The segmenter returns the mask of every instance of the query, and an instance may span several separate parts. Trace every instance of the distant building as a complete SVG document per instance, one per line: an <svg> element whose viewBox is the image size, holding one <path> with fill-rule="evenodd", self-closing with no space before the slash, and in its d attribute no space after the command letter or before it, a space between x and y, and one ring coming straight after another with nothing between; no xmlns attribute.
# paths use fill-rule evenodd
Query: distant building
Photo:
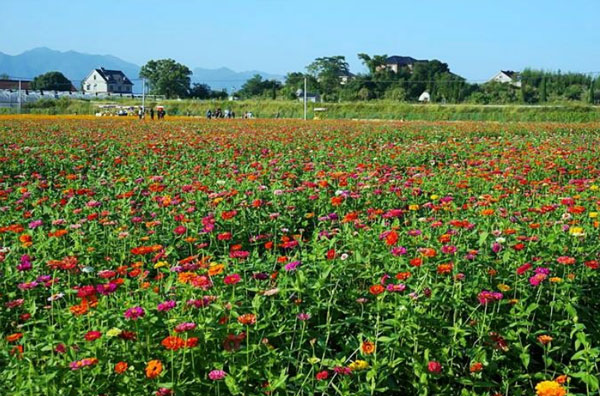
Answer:
<svg viewBox="0 0 600 396"><path fill-rule="evenodd" d="M425 91L419 96L418 100L419 102L426 103L430 102L430 96L429 92Z"/></svg>
<svg viewBox="0 0 600 396"><path fill-rule="evenodd" d="M82 88L84 92L94 94L103 93L126 94L131 94L132 90L133 84L121 70L109 70L102 68L98 69L95 69L84 79Z"/></svg>
<svg viewBox="0 0 600 396"><path fill-rule="evenodd" d="M349 81L355 77L355 75L349 72L345 73L342 73L338 76L340 80L340 84L343 85L344 85L349 82Z"/></svg>
<svg viewBox="0 0 600 396"><path fill-rule="evenodd" d="M509 70L501 70L488 81L489 82L508 83L518 87L522 86L521 85L520 76L518 72L513 71Z"/></svg>
<svg viewBox="0 0 600 396"><path fill-rule="evenodd" d="M307 98L307 102L311 102L314 103L321 102L321 98L319 94L307 92L306 96ZM296 92L296 95L300 102L304 102L304 94L302 89L298 89Z"/></svg>
<svg viewBox="0 0 600 396"><path fill-rule="evenodd" d="M414 58L407 56L391 56L386 59L385 69L386 68L396 73L403 67L408 67L408 69L412 71L414 64L419 62L423 62L422 60L418 60Z"/></svg>
<svg viewBox="0 0 600 396"><path fill-rule="evenodd" d="M5 79L0 79L0 89L5 90L12 90L14 91L19 89L19 80ZM23 90L27 91L31 90L31 81L21 81L21 90Z"/></svg>

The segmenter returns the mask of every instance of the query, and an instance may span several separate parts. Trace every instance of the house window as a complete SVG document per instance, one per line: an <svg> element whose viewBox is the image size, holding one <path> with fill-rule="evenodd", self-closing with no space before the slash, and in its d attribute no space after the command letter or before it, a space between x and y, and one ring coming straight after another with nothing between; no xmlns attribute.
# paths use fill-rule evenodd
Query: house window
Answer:
<svg viewBox="0 0 600 396"><path fill-rule="evenodd" d="M93 79L96 80L96 75L95 76L94 74Z"/></svg>
<svg viewBox="0 0 600 396"><path fill-rule="evenodd" d="M90 90L91 89L91 85L89 84L87 84L86 89L86 90Z"/></svg>

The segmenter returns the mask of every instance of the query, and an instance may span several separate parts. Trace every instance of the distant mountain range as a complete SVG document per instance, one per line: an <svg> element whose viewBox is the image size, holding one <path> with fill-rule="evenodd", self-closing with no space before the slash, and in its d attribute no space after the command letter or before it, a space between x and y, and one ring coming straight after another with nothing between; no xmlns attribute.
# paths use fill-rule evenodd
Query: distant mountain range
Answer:
<svg viewBox="0 0 600 396"><path fill-rule="evenodd" d="M28 79L50 71L59 71L72 81L75 87L79 88L81 81L95 68L103 67L107 69L115 69L123 71L134 83L134 92L141 92L141 84L138 80L140 66L123 60L111 55L94 55L71 51L61 52L44 47L40 47L22 53L18 55L8 55L0 52L0 74L6 74L12 77ZM259 71L249 71L237 72L225 67L214 69L209 69L197 67L193 69L192 83L205 83L215 90L227 89L228 91L240 89L244 82L257 73L267 79L274 79L283 80L282 76Z"/></svg>

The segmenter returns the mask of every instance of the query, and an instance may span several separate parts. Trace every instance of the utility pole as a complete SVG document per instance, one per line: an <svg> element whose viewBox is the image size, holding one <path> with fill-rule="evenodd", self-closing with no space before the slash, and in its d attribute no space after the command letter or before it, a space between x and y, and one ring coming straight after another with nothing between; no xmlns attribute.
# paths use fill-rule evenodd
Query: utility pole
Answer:
<svg viewBox="0 0 600 396"><path fill-rule="evenodd" d="M145 118L145 78L143 78L142 81L142 115L143 113L142 117Z"/></svg>
<svg viewBox="0 0 600 396"><path fill-rule="evenodd" d="M21 84L21 80L19 78L18 85L18 113L21 114L21 88L22 88Z"/></svg>
<svg viewBox="0 0 600 396"><path fill-rule="evenodd" d="M304 89L303 93L304 101L304 120L307 120L307 79L305 75L304 80Z"/></svg>

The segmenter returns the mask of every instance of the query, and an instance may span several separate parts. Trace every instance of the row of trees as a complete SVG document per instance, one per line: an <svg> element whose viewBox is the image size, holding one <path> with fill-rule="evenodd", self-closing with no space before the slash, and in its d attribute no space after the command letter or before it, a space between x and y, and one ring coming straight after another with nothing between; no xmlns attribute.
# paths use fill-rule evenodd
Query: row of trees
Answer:
<svg viewBox="0 0 600 396"><path fill-rule="evenodd" d="M394 71L386 66L387 55L369 55L362 53L357 55L368 70L366 74L353 75L344 56L319 57L306 67L306 72L292 72L287 74L284 81L263 79L259 74L246 81L240 90L233 94L243 99L257 98L274 99L296 99L303 91L305 78L308 92L319 95L323 101L349 101L379 99L386 99L398 101L416 101L423 92L428 92L431 102L494 104L525 103L529 104L566 101L600 102L600 82L596 83L592 76L580 73L564 73L525 69L514 83L489 82L481 84L471 84L462 77L451 72L447 64L437 60L419 61ZM139 77L146 79L151 93L173 98L224 99L229 95L226 91L213 91L208 84L191 84L192 71L188 67L170 59L150 60L141 69ZM32 88L38 90L65 90L71 88L71 82L59 72L51 72L34 78Z"/></svg>
<svg viewBox="0 0 600 396"><path fill-rule="evenodd" d="M275 80L263 80L261 76L257 75L247 82L237 94L243 98L278 98L295 99L302 89L306 77L308 92L319 94L324 101L385 99L401 101L416 101L424 91L429 92L431 102L493 104L525 103L529 104L550 102L571 101L600 102L600 82L596 84L592 76L580 73L562 73L527 69L521 72L514 83L489 82L481 84L469 83L462 77L451 72L447 64L437 60L419 61L410 66L400 67L396 72L386 67L387 55L376 55L372 56L362 53L357 55L369 71L364 74L354 75L350 73L348 64L343 56L335 56L318 58L306 67L306 73L296 72L288 73L283 83Z"/></svg>

